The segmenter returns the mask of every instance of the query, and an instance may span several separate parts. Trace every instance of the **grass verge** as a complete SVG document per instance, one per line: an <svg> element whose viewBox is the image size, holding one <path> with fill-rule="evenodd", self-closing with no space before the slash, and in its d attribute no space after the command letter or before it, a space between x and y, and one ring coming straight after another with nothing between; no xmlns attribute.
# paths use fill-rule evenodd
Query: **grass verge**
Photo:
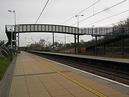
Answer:
<svg viewBox="0 0 129 97"><path fill-rule="evenodd" d="M4 75L4 74L6 71L12 59L12 57L10 56L6 57L0 57L0 81Z"/></svg>

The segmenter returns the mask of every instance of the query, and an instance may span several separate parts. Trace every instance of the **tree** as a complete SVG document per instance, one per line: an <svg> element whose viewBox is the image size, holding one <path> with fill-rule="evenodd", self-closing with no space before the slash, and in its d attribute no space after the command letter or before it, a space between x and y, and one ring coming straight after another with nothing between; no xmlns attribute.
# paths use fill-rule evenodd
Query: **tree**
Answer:
<svg viewBox="0 0 129 97"><path fill-rule="evenodd" d="M44 47L45 45L45 40L44 39L40 39L39 44Z"/></svg>

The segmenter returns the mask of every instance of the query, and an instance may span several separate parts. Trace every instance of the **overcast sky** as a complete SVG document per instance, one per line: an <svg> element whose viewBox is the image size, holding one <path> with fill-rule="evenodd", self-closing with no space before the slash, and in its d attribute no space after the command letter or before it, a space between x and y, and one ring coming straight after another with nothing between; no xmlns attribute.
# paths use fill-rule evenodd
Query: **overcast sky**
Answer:
<svg viewBox="0 0 129 97"><path fill-rule="evenodd" d="M0 0L0 40L7 40L7 38L5 34L4 27L6 25L13 25L14 23L14 15L13 13L9 13L8 10L14 10L16 11L17 19L17 24L34 24L41 11L47 0ZM70 17L75 15L80 11L86 8L98 0L50 0L44 12L38 22L40 24L46 23L51 24L61 24ZM116 23L122 20L125 20L128 16L129 18L129 11L119 15L105 20L94 24L93 23L104 18L111 16L129 9L129 0L126 0L125 2L111 9L107 10L102 13L99 14L80 23L80 27L92 27L93 25L96 26L110 26L114 23ZM96 5L90 8L82 13L81 14L85 15L82 17L80 17L80 20L85 18L95 13L108 8L109 7L123 0L100 0ZM28 33L26 34L20 34L20 44L21 46L26 45L35 41L39 41L40 38L44 39L48 42L50 42L53 40L51 39L52 35L51 33L47 34L39 33L36 34ZM56 34L56 41L64 42L64 35L60 34ZM74 18L64 24L67 25L75 26L77 25L73 25L77 20L78 19ZM71 42L73 41L73 37L69 35L67 35L67 42ZM80 38L86 41L92 38L89 36L84 36Z"/></svg>

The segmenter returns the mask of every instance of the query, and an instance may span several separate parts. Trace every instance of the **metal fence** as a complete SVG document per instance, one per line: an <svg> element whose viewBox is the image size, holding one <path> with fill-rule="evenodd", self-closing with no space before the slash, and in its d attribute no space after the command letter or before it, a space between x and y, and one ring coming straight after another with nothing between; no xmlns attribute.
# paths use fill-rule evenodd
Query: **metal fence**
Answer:
<svg viewBox="0 0 129 97"><path fill-rule="evenodd" d="M11 53L10 49L6 46L4 41L0 41L0 57L5 57L9 55L10 53L11 55Z"/></svg>

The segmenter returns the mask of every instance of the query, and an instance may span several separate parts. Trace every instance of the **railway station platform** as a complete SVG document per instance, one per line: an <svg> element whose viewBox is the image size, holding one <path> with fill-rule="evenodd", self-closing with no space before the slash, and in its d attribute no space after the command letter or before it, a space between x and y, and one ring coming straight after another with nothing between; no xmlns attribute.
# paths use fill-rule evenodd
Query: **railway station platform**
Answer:
<svg viewBox="0 0 129 97"><path fill-rule="evenodd" d="M35 51L31 51L31 53L36 53L49 55L53 55L57 56L55 55L60 56L64 56L68 57L81 58L86 59L97 60L102 61L113 62L120 63L129 64L129 59L118 58L106 57L97 56L83 55L69 54L57 53L47 52Z"/></svg>
<svg viewBox="0 0 129 97"><path fill-rule="evenodd" d="M25 52L21 52L17 57L17 58L13 75L11 86L9 94L9 97L129 97L129 89L128 85L127 87L122 84L113 82L113 81L103 79L103 78L97 76L71 67L64 64L59 63L42 57L32 54Z"/></svg>

